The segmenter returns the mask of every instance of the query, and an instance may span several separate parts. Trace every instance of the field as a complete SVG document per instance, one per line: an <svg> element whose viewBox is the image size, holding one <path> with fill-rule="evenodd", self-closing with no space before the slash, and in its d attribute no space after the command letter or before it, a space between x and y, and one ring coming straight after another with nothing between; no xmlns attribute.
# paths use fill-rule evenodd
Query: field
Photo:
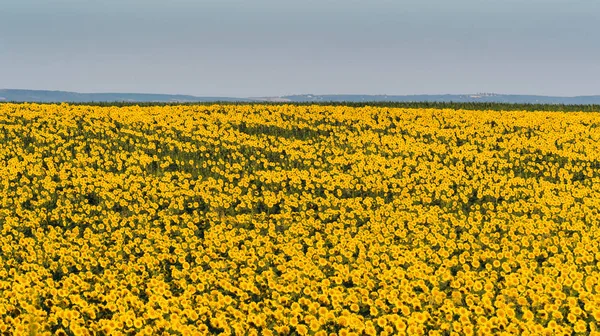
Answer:
<svg viewBox="0 0 600 336"><path fill-rule="evenodd" d="M0 104L0 335L198 335L218 333L244 335L363 335L600 334L600 113L306 105L244 105L116 106Z"/></svg>

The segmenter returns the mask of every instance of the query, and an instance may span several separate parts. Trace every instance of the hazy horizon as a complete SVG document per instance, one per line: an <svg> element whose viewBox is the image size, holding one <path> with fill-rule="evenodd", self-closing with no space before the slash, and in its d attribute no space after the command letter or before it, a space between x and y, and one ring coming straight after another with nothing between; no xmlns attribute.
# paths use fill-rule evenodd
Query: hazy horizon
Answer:
<svg viewBox="0 0 600 336"><path fill-rule="evenodd" d="M304 1L259 0L250 3L239 0L202 1L176 0L166 3L154 0L108 1L99 2L22 0L18 2L0 0L0 88L54 90L80 92L179 94L201 96L254 97L305 94L366 94L370 95L471 94L482 92L525 95L570 96L600 95L600 46L594 32L600 31L600 3L588 1L531 0L527 1L461 0L447 3L440 0L424 1Z"/></svg>
<svg viewBox="0 0 600 336"><path fill-rule="evenodd" d="M426 93L404 94L381 94L341 93L297 93L282 95L243 96L236 95L226 96L186 94L176 93L154 92L106 91L95 91L91 92L48 89L6 88L8 87L0 87L0 91L5 90L32 91L63 92L81 94L113 94L117 95L122 94L160 95L172 95L195 96L200 98L205 97L243 98L269 98L291 96L305 96L309 95L318 96L374 96L446 96L444 95L452 96L467 95L490 94L501 96L534 96L547 97L570 98L591 96L598 97L600 94L580 95L570 95L572 96L556 95L530 94L524 93L510 93L488 92L468 92L446 93Z"/></svg>

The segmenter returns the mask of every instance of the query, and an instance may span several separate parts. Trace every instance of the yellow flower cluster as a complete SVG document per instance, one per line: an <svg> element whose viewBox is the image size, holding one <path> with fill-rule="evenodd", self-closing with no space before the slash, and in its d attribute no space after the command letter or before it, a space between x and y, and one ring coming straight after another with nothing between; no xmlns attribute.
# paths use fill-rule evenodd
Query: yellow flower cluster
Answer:
<svg viewBox="0 0 600 336"><path fill-rule="evenodd" d="M208 335L349 335L600 334L600 113L508 112L396 108L271 105L235 105L140 107L102 107L66 105L0 104L0 334L31 335Z"/></svg>

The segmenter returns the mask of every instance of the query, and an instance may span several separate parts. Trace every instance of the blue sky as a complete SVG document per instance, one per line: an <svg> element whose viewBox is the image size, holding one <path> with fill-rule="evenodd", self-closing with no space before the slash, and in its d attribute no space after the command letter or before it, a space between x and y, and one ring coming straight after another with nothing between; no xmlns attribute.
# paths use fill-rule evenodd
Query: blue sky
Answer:
<svg viewBox="0 0 600 336"><path fill-rule="evenodd" d="M309 0L299 1L277 0L174 0L168 1L146 0L64 0L60 1L22 0L0 0L0 88L48 89L87 92L134 92L191 94L205 96L270 96L307 93L324 94L348 93L377 94L420 94L494 92L501 93L561 95L600 95L600 2L593 0L423 0L397 1Z"/></svg>

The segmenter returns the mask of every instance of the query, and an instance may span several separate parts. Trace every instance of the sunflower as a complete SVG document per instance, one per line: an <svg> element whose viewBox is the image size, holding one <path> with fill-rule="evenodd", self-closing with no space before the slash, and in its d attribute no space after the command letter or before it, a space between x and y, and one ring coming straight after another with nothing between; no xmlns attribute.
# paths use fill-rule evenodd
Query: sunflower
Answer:
<svg viewBox="0 0 600 336"><path fill-rule="evenodd" d="M296 331L297 331L299 335L307 335L309 330L307 326L303 324L300 324L296 326Z"/></svg>

